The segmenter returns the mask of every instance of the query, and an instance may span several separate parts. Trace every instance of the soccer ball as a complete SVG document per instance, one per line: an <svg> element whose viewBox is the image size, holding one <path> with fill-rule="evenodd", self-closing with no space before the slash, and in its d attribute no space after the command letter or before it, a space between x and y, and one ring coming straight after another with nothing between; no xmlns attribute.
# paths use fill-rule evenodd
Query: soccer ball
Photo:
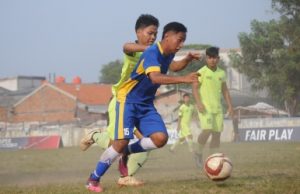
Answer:
<svg viewBox="0 0 300 194"><path fill-rule="evenodd" d="M209 179L213 180L214 181L223 181L230 177L232 170L233 166L231 160L222 153L216 153L211 155L206 159L204 167L204 170Z"/></svg>

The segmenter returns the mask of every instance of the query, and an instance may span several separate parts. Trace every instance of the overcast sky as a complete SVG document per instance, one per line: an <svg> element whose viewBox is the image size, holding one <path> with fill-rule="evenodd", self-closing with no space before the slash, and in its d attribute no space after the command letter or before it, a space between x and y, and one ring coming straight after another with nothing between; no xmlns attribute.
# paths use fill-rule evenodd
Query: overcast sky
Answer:
<svg viewBox="0 0 300 194"><path fill-rule="evenodd" d="M224 48L238 48L239 44L237 36L241 32L250 32L250 22L254 19L266 21L276 17L271 8L271 0L154 0L148 1L138 0L32 0L0 0L0 78L18 76L16 75L43 76L48 77L49 73L65 76L68 83L73 77L80 76L84 82L97 82L101 65L117 59L122 59L122 45L126 42L135 40L134 24L139 14L150 13L157 17L160 21L158 40L160 40L163 26L167 23L173 21L179 21L186 25L188 29L186 44L194 44L201 43L214 45Z"/></svg>

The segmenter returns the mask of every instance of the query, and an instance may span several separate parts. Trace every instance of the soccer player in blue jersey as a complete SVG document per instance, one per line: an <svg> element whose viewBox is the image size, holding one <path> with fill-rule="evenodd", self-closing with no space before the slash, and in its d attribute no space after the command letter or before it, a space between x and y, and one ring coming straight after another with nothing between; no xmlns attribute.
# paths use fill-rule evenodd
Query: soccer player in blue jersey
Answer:
<svg viewBox="0 0 300 194"><path fill-rule="evenodd" d="M101 177L103 176L110 166L119 156L142 152L162 147L167 143L168 137L167 131L164 123L154 106L153 101L157 90L161 84L167 84L190 83L197 82L199 74L195 72L182 76L176 76L166 75L169 69L175 72L184 69L191 61L200 57L200 53L189 53L185 60L177 61L173 61L176 52L181 49L186 38L187 29L183 24L176 22L171 22L165 26L163 31L162 40L147 49L143 54L133 70L129 79L121 85L117 93L116 115L115 132L115 139L112 145L103 152L97 165L95 170L91 174L87 182L87 187L90 191L99 192L104 191L99 182ZM129 140L134 138L133 131L135 127L142 133L143 137L138 141L129 145Z"/></svg>

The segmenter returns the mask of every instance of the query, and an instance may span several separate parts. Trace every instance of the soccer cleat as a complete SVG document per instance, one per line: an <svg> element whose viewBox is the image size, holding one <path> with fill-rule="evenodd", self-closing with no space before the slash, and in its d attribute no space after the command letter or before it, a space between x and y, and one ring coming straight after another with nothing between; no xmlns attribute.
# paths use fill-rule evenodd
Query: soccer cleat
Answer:
<svg viewBox="0 0 300 194"><path fill-rule="evenodd" d="M85 136L81 139L80 144L80 149L83 151L87 150L93 143L95 143L94 139L93 141L93 136L94 134L99 132L99 131L95 129L89 130L86 129L85 132Z"/></svg>
<svg viewBox="0 0 300 194"><path fill-rule="evenodd" d="M194 156L196 164L196 165L198 168L202 168L203 164L203 161L202 154L196 153L195 152Z"/></svg>
<svg viewBox="0 0 300 194"><path fill-rule="evenodd" d="M136 177L131 176L127 176L125 177L120 177L118 180L118 185L121 186L139 186L144 185L144 182L135 178Z"/></svg>
<svg viewBox="0 0 300 194"><path fill-rule="evenodd" d="M128 175L128 166L127 168L128 155L123 154L120 158L119 161L119 166L118 168L120 173L122 177L127 177Z"/></svg>
<svg viewBox="0 0 300 194"><path fill-rule="evenodd" d="M99 193L103 191L103 189L100 184L99 181L94 180L90 178L89 178L86 184L86 188L90 191Z"/></svg>

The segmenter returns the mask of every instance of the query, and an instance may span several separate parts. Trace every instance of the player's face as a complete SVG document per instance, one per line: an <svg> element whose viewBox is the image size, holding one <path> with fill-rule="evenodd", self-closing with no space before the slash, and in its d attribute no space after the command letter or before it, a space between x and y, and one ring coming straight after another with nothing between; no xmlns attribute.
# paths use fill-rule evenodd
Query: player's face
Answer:
<svg viewBox="0 0 300 194"><path fill-rule="evenodd" d="M190 99L189 96L185 96L183 99L184 103L189 103Z"/></svg>
<svg viewBox="0 0 300 194"><path fill-rule="evenodd" d="M182 32L174 33L176 32L169 32L167 39L168 39L169 51L170 49L171 53L175 53L179 51L183 46L186 38L186 33Z"/></svg>
<svg viewBox="0 0 300 194"><path fill-rule="evenodd" d="M206 62L208 66L208 67L212 68L216 68L217 65L219 61L219 56L216 57L206 56Z"/></svg>
<svg viewBox="0 0 300 194"><path fill-rule="evenodd" d="M144 28L138 30L137 33L138 40L140 44L145 45L152 45L155 41L157 37L157 33L158 29L157 26L153 25L149 25L151 26L148 26Z"/></svg>

